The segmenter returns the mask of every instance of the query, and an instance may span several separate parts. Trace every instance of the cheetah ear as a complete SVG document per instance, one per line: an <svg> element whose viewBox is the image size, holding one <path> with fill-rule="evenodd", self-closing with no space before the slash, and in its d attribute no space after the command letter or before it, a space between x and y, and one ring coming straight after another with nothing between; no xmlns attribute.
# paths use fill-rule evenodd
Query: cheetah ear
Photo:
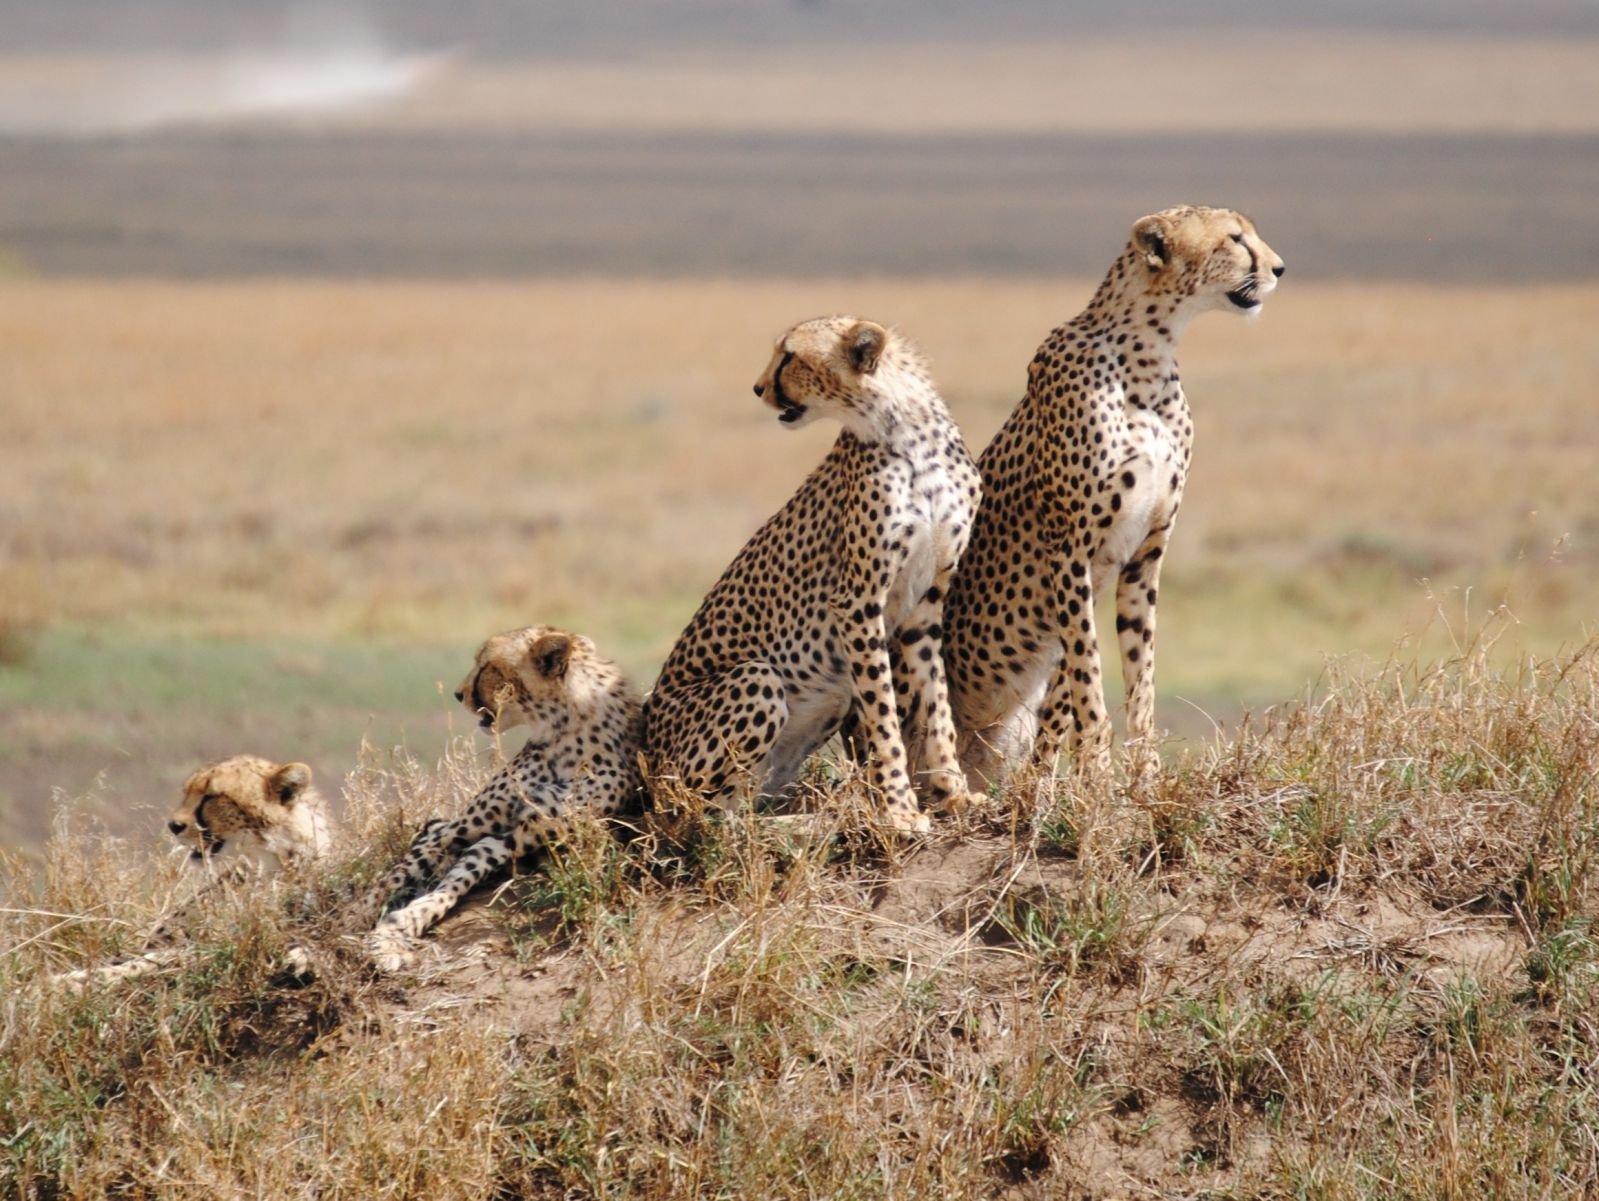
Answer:
<svg viewBox="0 0 1599 1201"><path fill-rule="evenodd" d="M1167 242L1167 228L1165 220L1160 215L1151 215L1140 219L1134 226L1132 232L1132 243L1143 256L1151 271L1158 271L1168 264L1170 254Z"/></svg>
<svg viewBox="0 0 1599 1201"><path fill-rule="evenodd" d="M297 762L283 766L272 776L269 785L272 794L285 806L293 804L309 786L311 781L311 770L306 764Z"/></svg>
<svg viewBox="0 0 1599 1201"><path fill-rule="evenodd" d="M877 366L887 342L887 329L873 322L861 321L853 325L844 336L844 343L851 366L858 374L871 374Z"/></svg>
<svg viewBox="0 0 1599 1201"><path fill-rule="evenodd" d="M566 673L570 657L572 640L569 635L562 633L551 633L543 636L534 643L530 651L530 657L536 670L544 677L554 680L562 679Z"/></svg>

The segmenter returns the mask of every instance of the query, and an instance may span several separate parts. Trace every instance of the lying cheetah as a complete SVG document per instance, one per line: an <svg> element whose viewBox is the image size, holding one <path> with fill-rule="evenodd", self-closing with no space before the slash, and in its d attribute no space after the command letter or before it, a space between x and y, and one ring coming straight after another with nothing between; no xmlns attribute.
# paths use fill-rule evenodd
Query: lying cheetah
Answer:
<svg viewBox="0 0 1599 1201"><path fill-rule="evenodd" d="M491 637L478 651L474 665L456 696L487 730L529 726L529 741L469 803L461 818L429 821L417 835L405 857L386 876L377 891L390 907L369 936L369 951L380 970L396 971L414 961L413 941L452 910L466 894L499 868L561 836L565 813L578 806L606 816L637 807L644 790L639 764L641 704L618 666L599 655L589 639L542 625Z"/></svg>
<svg viewBox="0 0 1599 1201"><path fill-rule="evenodd" d="M1177 370L1176 344L1189 319L1211 309L1254 315L1285 269L1248 219L1230 210L1183 206L1143 217L1085 311L1049 335L1030 363L1027 393L980 458L984 500L946 608L946 652L962 762L973 785L993 782L1032 745L1032 763L1050 774L1068 733L1077 766L1106 766L1110 739L1093 609L1095 591L1116 577L1117 627L1126 681L1127 737L1140 773L1153 766L1152 728L1155 609L1161 561L1183 493L1194 431Z"/></svg>
<svg viewBox="0 0 1599 1201"><path fill-rule="evenodd" d="M312 784L310 769L303 763L280 764L243 754L195 771L185 782L183 798L166 823L171 834L191 849L190 860L208 871L210 878L193 900L163 921L147 939L144 953L124 962L64 974L56 979L79 984L92 980L109 981L147 974L181 959L188 920L197 907L210 901L216 889L299 871L329 850L332 829L323 799Z"/></svg>
<svg viewBox="0 0 1599 1201"><path fill-rule="evenodd" d="M783 335L754 390L790 429L830 416L845 427L830 452L790 501L755 534L715 585L679 638L646 705L646 746L653 771L725 803L748 793L779 794L795 781L807 756L851 718L870 761L870 776L896 829L919 831L930 827L913 788L913 775L933 806L965 799L940 653L943 598L966 542L980 493L976 469L918 353L904 337L870 321L832 316L800 323ZM924 772L911 765L895 705L894 649L902 701L924 736L912 752L926 764Z"/></svg>

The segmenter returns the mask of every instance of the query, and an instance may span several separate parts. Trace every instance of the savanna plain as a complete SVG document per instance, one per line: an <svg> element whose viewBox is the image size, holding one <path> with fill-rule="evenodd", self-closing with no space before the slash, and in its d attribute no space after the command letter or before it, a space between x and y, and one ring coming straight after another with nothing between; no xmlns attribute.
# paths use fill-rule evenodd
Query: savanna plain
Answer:
<svg viewBox="0 0 1599 1201"><path fill-rule="evenodd" d="M0 1198L980 1198L1544 1199L1599 1195L1599 664L1592 597L1599 594L1599 300L1585 198L1596 161L1587 41L1202 33L1202 53L1142 30L1054 47L742 48L524 66L457 59L406 104L346 123L151 129L120 93L65 111L112 67L161 84L152 109L190 112L186 61L9 59L0 108L14 115L0 225ZM484 636L537 621L586 632L645 686L709 584L825 451L833 430L785 431L749 392L776 335L799 318L841 310L895 324L919 343L975 452L1017 401L1037 342L1081 307L1132 218L1180 199L1251 206L1290 270L1258 321L1201 317L1182 346L1197 454L1161 588L1157 686L1164 768L1150 789L1025 778L906 843L882 832L850 767L823 754L792 815L716 814L666 795L624 843L589 825L440 925L415 970L379 977L361 953L373 886L427 816L456 812L505 755L450 698ZM195 886L160 829L190 769L241 751L309 763L342 822L331 858L283 887L224 890L194 912L182 962L113 987L63 988L52 975L125 957ZM1121 63L1154 59L1167 90L1124 104Z"/></svg>
<svg viewBox="0 0 1599 1201"><path fill-rule="evenodd" d="M1189 333L1184 372L1200 430L1196 466L1162 594L1160 722L1170 730L1163 776L1146 797L1033 780L975 807L914 848L880 836L848 771L819 767L808 826L665 804L630 846L589 830L446 925L417 973L375 978L359 953L367 890L423 817L461 805L496 757L447 696L485 634L535 620L583 629L645 682L710 580L826 448L828 430L782 431L748 391L772 336L797 315L838 308L890 319L917 337L975 447L1014 403L1031 347L1090 291L1087 281L884 280L462 284L41 282L0 286L8 358L7 557L0 583L8 842L42 849L8 857L0 977L0 1183L18 1196L983 1196L1538 1197L1578 1195L1599 1183L1594 856L1599 692L1584 598L1594 595L1594 288L1285 285L1258 323L1206 318ZM129 953L185 885L149 835L195 762L244 750L308 760L343 805L345 838L327 871L267 902L235 894L205 911L183 967L113 989L61 990L48 975ZM284 975L288 946L312 949L312 979Z"/></svg>

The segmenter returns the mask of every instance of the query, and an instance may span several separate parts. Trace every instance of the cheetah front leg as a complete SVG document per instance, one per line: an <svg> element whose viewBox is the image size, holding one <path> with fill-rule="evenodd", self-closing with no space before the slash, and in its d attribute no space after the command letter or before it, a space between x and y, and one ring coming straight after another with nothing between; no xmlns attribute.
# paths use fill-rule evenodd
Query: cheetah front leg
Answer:
<svg viewBox="0 0 1599 1201"><path fill-rule="evenodd" d="M1034 768L1053 776L1063 743L1069 743L1074 771L1101 775L1109 769L1110 725L1104 701L1100 656L1095 625L1091 567L1087 559L1071 558L1056 566L1054 592L1060 626L1062 657L1038 714L1038 731L1032 758Z"/></svg>
<svg viewBox="0 0 1599 1201"><path fill-rule="evenodd" d="M109 984L154 973L181 962L185 951L181 946L171 945L144 951L133 959L93 968L81 969L53 975L50 982L82 988L90 984Z"/></svg>
<svg viewBox="0 0 1599 1201"><path fill-rule="evenodd" d="M111 983L151 974L181 962L185 954L188 923L192 914L216 903L218 894L255 875L254 869L244 863L236 863L216 874L183 905L163 919L147 937L142 951L133 958L100 967L81 969L52 976L51 981L81 987L91 983Z"/></svg>
<svg viewBox="0 0 1599 1201"><path fill-rule="evenodd" d="M415 836L404 858L391 869L373 891L374 902L383 910L397 908L410 900L440 873L441 868L475 837L466 819L447 820L435 818L427 821Z"/></svg>
<svg viewBox="0 0 1599 1201"><path fill-rule="evenodd" d="M901 737L911 758L910 768L925 785L925 796L930 809L960 809L969 800L967 781L961 765L942 651L944 598L955 567L953 560L939 569L932 583L896 633L895 686Z"/></svg>
<svg viewBox="0 0 1599 1201"><path fill-rule="evenodd" d="M1132 777L1140 785L1147 783L1159 765L1153 738L1156 603L1161 567L1170 530L1169 524L1151 532L1119 574L1116 593L1117 613L1116 621L1125 683L1126 726L1125 737Z"/></svg>
<svg viewBox="0 0 1599 1201"><path fill-rule="evenodd" d="M415 962L415 940L452 911L467 894L495 873L522 856L558 840L564 828L563 799L555 789L536 791L516 812L513 826L507 831L499 831L482 836L467 847L435 887L409 903L382 916L368 938L368 953L380 972L394 972Z"/></svg>
<svg viewBox="0 0 1599 1201"><path fill-rule="evenodd" d="M883 801L888 820L897 831L922 833L931 829L930 819L922 812L910 783L909 764L900 728L882 606L886 588L874 600L859 602L845 614L834 609L848 649L849 666L859 728L869 752L869 769L872 785Z"/></svg>

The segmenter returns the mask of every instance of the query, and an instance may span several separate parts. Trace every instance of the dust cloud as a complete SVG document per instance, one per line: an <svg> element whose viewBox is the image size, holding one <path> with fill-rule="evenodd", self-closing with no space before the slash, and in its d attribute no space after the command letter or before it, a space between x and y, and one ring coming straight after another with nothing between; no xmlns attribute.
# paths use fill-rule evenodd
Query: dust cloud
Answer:
<svg viewBox="0 0 1599 1201"><path fill-rule="evenodd" d="M133 132L185 125L213 126L262 119L297 119L374 108L412 94L452 57L451 52L406 52L389 45L376 27L358 11L304 7L290 10L254 44L202 51L72 52L27 56L10 62L0 74L0 134L49 137Z"/></svg>

